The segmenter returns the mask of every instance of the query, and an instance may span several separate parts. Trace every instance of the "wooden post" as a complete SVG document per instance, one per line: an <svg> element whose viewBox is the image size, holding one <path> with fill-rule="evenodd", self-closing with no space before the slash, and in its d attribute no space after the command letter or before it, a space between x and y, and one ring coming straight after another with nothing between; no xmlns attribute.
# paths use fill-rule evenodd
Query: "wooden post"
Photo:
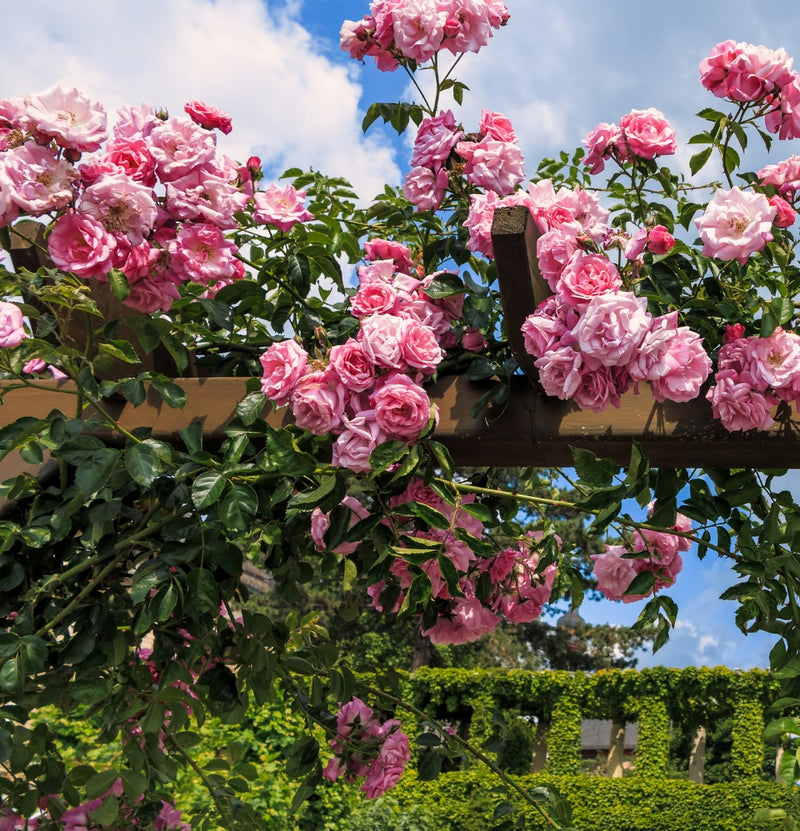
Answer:
<svg viewBox="0 0 800 831"><path fill-rule="evenodd" d="M546 768L547 759L549 723L540 718L536 726L534 747L532 756L531 773L537 773L543 772Z"/></svg>
<svg viewBox="0 0 800 831"><path fill-rule="evenodd" d="M623 774L624 748L625 732L626 725L624 721L613 720L610 728L609 751L608 750L606 777L611 778L621 778Z"/></svg>
<svg viewBox="0 0 800 831"><path fill-rule="evenodd" d="M703 785L704 777L704 769L706 746L707 732L705 726L698 726L693 735L690 753L688 777L690 781Z"/></svg>

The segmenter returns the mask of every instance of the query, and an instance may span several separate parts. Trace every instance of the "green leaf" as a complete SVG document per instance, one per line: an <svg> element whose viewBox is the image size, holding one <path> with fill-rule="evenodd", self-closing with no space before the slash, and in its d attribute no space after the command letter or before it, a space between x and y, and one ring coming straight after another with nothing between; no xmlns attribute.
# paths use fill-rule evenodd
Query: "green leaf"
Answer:
<svg viewBox="0 0 800 831"><path fill-rule="evenodd" d="M443 272L432 280L430 284L424 289L424 294L433 299L440 299L464 293L467 290L462 281L457 275L450 272Z"/></svg>
<svg viewBox="0 0 800 831"><path fill-rule="evenodd" d="M166 404L173 409L182 409L185 405L187 397L184 389L178 384L171 381L152 381L153 388L159 393Z"/></svg>
<svg viewBox="0 0 800 831"><path fill-rule="evenodd" d="M207 612L218 613L220 604L219 595L216 582L211 572L205 569L196 568L191 571L187 578L187 587L186 608L191 609L199 614Z"/></svg>
<svg viewBox="0 0 800 831"><path fill-rule="evenodd" d="M240 530L246 530L250 525L252 519L258 511L258 497L253 488L246 484L235 484L227 490L220 503L219 510L222 521L229 527Z"/></svg>
<svg viewBox="0 0 800 831"><path fill-rule="evenodd" d="M236 407L236 414L245 425L252 425L261 414L267 402L267 396L260 392L254 392L247 395Z"/></svg>
<svg viewBox="0 0 800 831"><path fill-rule="evenodd" d="M126 275L117 269L111 269L107 276L109 285L115 298L120 301L124 301L130 294L130 287Z"/></svg>
<svg viewBox="0 0 800 831"><path fill-rule="evenodd" d="M654 573L650 571L643 571L636 575L629 586L624 593L626 595L647 595L654 588L656 581L656 577Z"/></svg>
<svg viewBox="0 0 800 831"><path fill-rule="evenodd" d="M224 477L219 473L215 471L208 471L199 475L195 480L192 486L191 493L193 502L198 510L202 510L217 502L225 489L226 481Z"/></svg>
<svg viewBox="0 0 800 831"><path fill-rule="evenodd" d="M600 459L591 451L581 448L571 447L571 451L576 471L581 480L592 487L607 487L611 485L615 476L619 474L620 466L609 460Z"/></svg>
<svg viewBox="0 0 800 831"><path fill-rule="evenodd" d="M144 487L149 487L161 470L161 464L155 449L146 443L128 445L124 450L124 460L126 469L136 483Z"/></svg>
<svg viewBox="0 0 800 831"><path fill-rule="evenodd" d="M690 170L693 175L697 174L700 169L708 162L713 151L713 147L708 147L691 157L689 161Z"/></svg>

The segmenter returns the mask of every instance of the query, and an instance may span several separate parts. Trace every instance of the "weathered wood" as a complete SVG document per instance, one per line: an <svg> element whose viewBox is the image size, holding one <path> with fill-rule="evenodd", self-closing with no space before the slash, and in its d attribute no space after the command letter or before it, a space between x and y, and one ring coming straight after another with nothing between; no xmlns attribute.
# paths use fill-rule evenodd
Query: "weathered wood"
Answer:
<svg viewBox="0 0 800 831"><path fill-rule="evenodd" d="M699 726L693 734L690 752L689 767L688 780L703 785L707 734L705 726Z"/></svg>
<svg viewBox="0 0 800 831"><path fill-rule="evenodd" d="M610 729L609 747L607 761L606 776L609 778L622 778L624 771L623 765L625 754L624 742L625 740L625 730L626 726L624 722L613 720Z"/></svg>
<svg viewBox="0 0 800 831"><path fill-rule="evenodd" d="M704 399L685 404L654 402L646 387L638 396L631 392L624 396L621 408L598 413L582 411L575 405L547 398L537 392L522 378L517 379L505 407L494 406L475 419L470 412L487 387L460 376L448 376L430 388L430 395L439 405L440 419L435 437L448 447L457 464L464 466L571 466L571 447L584 448L624 465L629 460L632 442L636 440L652 464L667 467L726 467L747 466L761 468L800 467L800 440L794 419L771 430L729 433L711 417L710 406ZM209 441L221 440L240 400L246 395L246 378L187 378L174 380L187 392L187 403L183 409L170 409L152 389L139 408L120 400L108 402L105 408L125 430L145 425L151 427L154 438L177 441L178 433L198 418ZM75 388L68 381L39 380L36 388L21 388L5 393L0 408L0 428L24 416L44 417L55 408L71 414L75 399L63 391ZM289 410L266 410L264 415L274 427L292 423ZM0 467L0 478L11 476Z"/></svg>

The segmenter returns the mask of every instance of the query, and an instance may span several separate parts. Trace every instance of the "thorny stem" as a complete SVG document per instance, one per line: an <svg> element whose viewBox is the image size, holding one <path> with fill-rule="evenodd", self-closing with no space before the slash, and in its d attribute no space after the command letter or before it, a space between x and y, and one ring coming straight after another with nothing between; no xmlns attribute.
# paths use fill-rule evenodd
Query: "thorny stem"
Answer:
<svg viewBox="0 0 800 831"><path fill-rule="evenodd" d="M539 812L548 823L549 827L557 829L561 828L539 802L531 798L529 792L503 771L488 757L470 743L458 736L448 734L448 738L486 766L510 789L514 791ZM358 681L358 686L367 692L392 703L396 707L407 711L424 721L431 721L430 716L414 706L391 694Z"/></svg>

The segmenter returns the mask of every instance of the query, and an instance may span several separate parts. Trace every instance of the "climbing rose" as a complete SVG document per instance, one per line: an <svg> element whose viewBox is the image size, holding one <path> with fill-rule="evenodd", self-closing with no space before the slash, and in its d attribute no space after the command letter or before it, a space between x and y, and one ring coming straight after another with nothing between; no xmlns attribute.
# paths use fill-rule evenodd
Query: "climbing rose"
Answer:
<svg viewBox="0 0 800 831"><path fill-rule="evenodd" d="M74 273L82 277L104 277L112 268L112 260L117 244L115 239L99 221L88 215L76 213L65 213L58 218L54 224L48 240L49 254L57 268Z"/></svg>
<svg viewBox="0 0 800 831"><path fill-rule="evenodd" d="M425 390L406 375L393 372L371 397L377 423L388 437L403 440L415 440L428 423L431 413L431 402Z"/></svg>
<svg viewBox="0 0 800 831"><path fill-rule="evenodd" d="M229 134L232 129L232 120L228 113L219 108L211 106L199 100L193 100L188 102L184 106L184 110L192 119L197 124L208 129L218 128L223 134Z"/></svg>
<svg viewBox="0 0 800 831"><path fill-rule="evenodd" d="M270 184L263 191L254 194L255 209L252 216L256 222L273 225L283 232L287 232L296 224L310 221L314 218L312 213L304 207L305 191L298 191L291 185L282 186L275 184Z"/></svg>
<svg viewBox="0 0 800 831"><path fill-rule="evenodd" d="M619 129L622 135L621 141L628 152L642 159L652 159L657 156L674 154L677 148L676 135L674 130L660 111L654 108L650 108L646 110L633 110L627 115L620 119Z"/></svg>
<svg viewBox="0 0 800 831"><path fill-rule="evenodd" d="M19 307L11 303L0 301L0 347L5 348L15 347L20 344L26 335L23 323L23 316Z"/></svg>
<svg viewBox="0 0 800 831"><path fill-rule="evenodd" d="M106 126L107 122L105 110L99 103L93 102L75 88L67 90L57 85L42 92L28 95L24 98L25 115L30 121L32 126L38 133L54 139L60 147L80 152L91 152L97 150L107 138Z"/></svg>
<svg viewBox="0 0 800 831"><path fill-rule="evenodd" d="M694 221L704 245L702 255L726 260L737 260L743 267L751 255L763 249L773 238L771 231L776 208L771 205L765 195L734 187L730 190L717 190L702 216Z"/></svg>
<svg viewBox="0 0 800 831"><path fill-rule="evenodd" d="M279 406L283 406L287 404L297 382L307 369L308 354L294 339L273 343L260 358L263 374L261 385L262 392Z"/></svg>

